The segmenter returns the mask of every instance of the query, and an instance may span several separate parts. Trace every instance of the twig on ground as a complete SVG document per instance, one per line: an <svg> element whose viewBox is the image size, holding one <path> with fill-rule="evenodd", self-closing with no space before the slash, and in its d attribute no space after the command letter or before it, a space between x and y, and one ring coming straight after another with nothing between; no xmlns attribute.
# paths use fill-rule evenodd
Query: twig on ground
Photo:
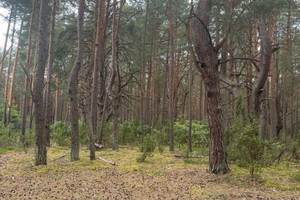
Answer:
<svg viewBox="0 0 300 200"><path fill-rule="evenodd" d="M49 161L52 162L62 158L69 154L71 152L68 152L63 155L52 160Z"/></svg>
<svg viewBox="0 0 300 200"><path fill-rule="evenodd" d="M115 162L110 161L100 157L99 155L99 159L106 162L110 163L111 165L115 165Z"/></svg>

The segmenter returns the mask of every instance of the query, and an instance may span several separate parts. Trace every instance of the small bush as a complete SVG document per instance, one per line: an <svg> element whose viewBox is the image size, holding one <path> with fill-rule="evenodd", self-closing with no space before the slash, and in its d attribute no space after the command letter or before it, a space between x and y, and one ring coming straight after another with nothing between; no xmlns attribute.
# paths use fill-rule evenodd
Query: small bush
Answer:
<svg viewBox="0 0 300 200"><path fill-rule="evenodd" d="M26 131L25 134L25 138L23 146L24 151L27 152L27 149L34 144L35 140L35 133L33 129L30 129Z"/></svg>
<svg viewBox="0 0 300 200"><path fill-rule="evenodd" d="M65 123L66 122L60 121L58 121L51 125L50 130L52 140L59 146L70 146L70 140L71 130L70 126Z"/></svg>
<svg viewBox="0 0 300 200"><path fill-rule="evenodd" d="M79 128L79 141L80 145L84 145L88 144L88 138L89 130L87 124L86 125L83 121L79 120L78 122Z"/></svg>
<svg viewBox="0 0 300 200"><path fill-rule="evenodd" d="M18 144L18 141L20 133L17 131L13 129L13 124L9 124L9 125L5 127L3 124L2 120L0 123L0 147L15 146Z"/></svg>
<svg viewBox="0 0 300 200"><path fill-rule="evenodd" d="M299 182L300 182L300 171L291 177L292 181Z"/></svg>
<svg viewBox="0 0 300 200"><path fill-rule="evenodd" d="M122 144L138 144L139 140L140 126L139 121L135 120L133 121L126 121L122 124L120 124L119 129L119 143Z"/></svg>
<svg viewBox="0 0 300 200"><path fill-rule="evenodd" d="M138 162L143 162L147 159L145 158L152 156L156 146L156 143L154 139L151 135L149 135L149 134L145 136L144 141L140 148L140 150L144 153L135 160Z"/></svg>

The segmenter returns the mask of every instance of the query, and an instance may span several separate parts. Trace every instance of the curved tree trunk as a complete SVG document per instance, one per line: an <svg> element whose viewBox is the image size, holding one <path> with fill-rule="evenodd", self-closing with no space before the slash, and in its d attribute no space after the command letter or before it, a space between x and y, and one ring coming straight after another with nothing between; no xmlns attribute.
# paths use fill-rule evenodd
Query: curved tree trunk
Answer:
<svg viewBox="0 0 300 200"><path fill-rule="evenodd" d="M69 80L68 88L70 103L70 111L71 133L71 161L74 161L79 160L79 141L78 120L78 96L77 98L78 77L82 63L83 57L83 28L84 18L85 0L80 0L79 2L78 13L77 27L78 35L78 47L76 61L72 69Z"/></svg>
<svg viewBox="0 0 300 200"><path fill-rule="evenodd" d="M209 15L212 9L212 0L199 0L198 7L196 15L197 16L194 21L194 28L193 32L195 49L201 64L198 68L202 75L204 81L206 92L207 110L209 126L210 126L210 151L209 155L210 159L210 166L209 171L216 174L223 173L227 173L229 170L226 153L225 144L225 137L223 123L223 119L221 110L220 93L220 85L218 67L218 49L221 47L216 48L213 46L212 41L210 34L208 30L210 20ZM225 41L228 38L224 38Z"/></svg>
<svg viewBox="0 0 300 200"><path fill-rule="evenodd" d="M43 98L44 78L45 68L47 61L47 47L46 40L47 42L48 23L49 7L48 9L49 0L41 0L40 8L39 27L39 34L38 41L39 39L37 66L35 76L33 95L33 100L35 109L34 114L35 112L35 126L36 140L35 161L35 165L46 165L47 163L46 137L45 136L45 117L43 105Z"/></svg>

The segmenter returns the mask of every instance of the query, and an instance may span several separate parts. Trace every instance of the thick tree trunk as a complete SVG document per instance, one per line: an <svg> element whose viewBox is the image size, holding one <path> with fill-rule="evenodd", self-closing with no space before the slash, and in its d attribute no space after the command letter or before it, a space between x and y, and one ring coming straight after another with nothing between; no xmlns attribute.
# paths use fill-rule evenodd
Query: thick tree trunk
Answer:
<svg viewBox="0 0 300 200"><path fill-rule="evenodd" d="M27 77L27 73L25 76L25 82L24 84L26 93L23 95L22 110L21 133L20 140L21 144L24 144L25 140L25 131L27 114L28 96L27 92L30 81L30 77ZM31 61L31 41L32 35L33 23L35 12L36 4L36 0L34 0L31 14L29 29L28 42L26 58L26 69L28 73L30 71Z"/></svg>
<svg viewBox="0 0 300 200"><path fill-rule="evenodd" d="M201 65L198 69L201 73L204 81L206 92L207 110L209 126L210 126L210 151L209 155L210 159L210 167L209 172L217 174L222 173L226 173L229 171L226 154L225 144L225 138L221 108L220 95L220 87L218 67L218 53L212 43L212 39L208 30L210 20L209 15L212 9L212 0L200 0L198 4L197 15L194 21L194 41L195 49L199 59L200 59Z"/></svg>
<svg viewBox="0 0 300 200"><path fill-rule="evenodd" d="M53 50L54 40L55 26L56 6L56 0L52 0L51 22L50 31L49 50L48 55L48 59L47 78L46 84L45 99L45 132L47 144L47 146L50 146L50 126L52 122L52 116L51 112L52 108L51 101L52 100L51 95L51 84L52 80L53 62Z"/></svg>
<svg viewBox="0 0 300 200"><path fill-rule="evenodd" d="M4 107L3 114L3 118L4 126L7 126L7 99L9 86L9 82L11 67L12 56L14 41L15 28L16 22L16 14L15 14L14 18L13 33L12 31L11 44L10 51L9 55L8 66L6 78L5 84L4 99L4 104L3 109Z"/></svg>
<svg viewBox="0 0 300 200"><path fill-rule="evenodd" d="M85 0L81 0L79 1L78 12L77 27L78 41L78 47L76 60L71 72L69 79L68 90L69 94L70 106L70 112L71 134L71 161L74 161L79 160L79 141L78 120L79 116L78 111L78 96L77 98L78 92L78 76L82 65L83 55L83 32L84 16L85 4Z"/></svg>
<svg viewBox="0 0 300 200"><path fill-rule="evenodd" d="M24 19L25 17L25 13L22 18L21 24L20 27L18 43L16 50L14 63L13 68L12 74L10 87L9 100L7 114L7 124L9 124L11 119L11 112L13 100L14 86L15 77L16 73L16 70L18 62L18 58L20 47L21 37L23 26Z"/></svg>
<svg viewBox="0 0 300 200"><path fill-rule="evenodd" d="M171 4L171 0L168 0L169 19L169 23L170 41L170 60L171 58L170 65L171 63L169 70L169 151L174 151L174 123L173 104L173 83L174 57L174 43L173 28L172 9Z"/></svg>
<svg viewBox="0 0 300 200"><path fill-rule="evenodd" d="M46 147L45 126L45 116L43 106L43 96L44 78L45 68L47 61L47 47L46 40L47 42L48 23L49 7L48 9L49 0L41 0L40 12L39 25L39 40L38 55L37 66L34 84L33 96L33 100L35 107L35 124L36 140L35 161L35 165L47 165L47 151Z"/></svg>

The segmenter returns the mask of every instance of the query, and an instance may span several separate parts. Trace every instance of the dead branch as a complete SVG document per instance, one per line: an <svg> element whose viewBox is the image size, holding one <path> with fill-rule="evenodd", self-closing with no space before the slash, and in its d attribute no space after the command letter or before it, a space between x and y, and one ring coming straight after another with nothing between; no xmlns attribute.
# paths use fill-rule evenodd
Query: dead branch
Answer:
<svg viewBox="0 0 300 200"><path fill-rule="evenodd" d="M110 161L102 158L99 156L99 159L103 161L111 164L111 165L115 165L115 162Z"/></svg>
<svg viewBox="0 0 300 200"><path fill-rule="evenodd" d="M175 154L174 157L179 158L185 157L186 156ZM187 158L202 158L199 156L187 156Z"/></svg>
<svg viewBox="0 0 300 200"><path fill-rule="evenodd" d="M58 160L64 157L70 153L70 151L61 156L54 159L49 162L52 162Z"/></svg>

